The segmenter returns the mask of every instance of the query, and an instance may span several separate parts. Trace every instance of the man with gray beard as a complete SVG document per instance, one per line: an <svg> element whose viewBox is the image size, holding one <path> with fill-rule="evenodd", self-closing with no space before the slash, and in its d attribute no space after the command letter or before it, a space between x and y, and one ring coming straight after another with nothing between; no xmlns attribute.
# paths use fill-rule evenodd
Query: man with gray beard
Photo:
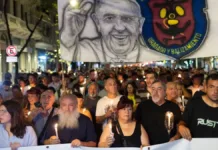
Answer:
<svg viewBox="0 0 218 150"><path fill-rule="evenodd" d="M56 144L71 143L72 146L78 146L95 147L96 145L96 135L95 131L94 126L92 123L89 118L79 113L77 109L77 101L76 96L71 94L63 95L60 99L60 107L59 114L53 117L49 125L48 124L48 129L46 133L45 138L44 144L47 145L52 144ZM56 123L58 126L57 130L58 134L56 134L55 127Z"/></svg>

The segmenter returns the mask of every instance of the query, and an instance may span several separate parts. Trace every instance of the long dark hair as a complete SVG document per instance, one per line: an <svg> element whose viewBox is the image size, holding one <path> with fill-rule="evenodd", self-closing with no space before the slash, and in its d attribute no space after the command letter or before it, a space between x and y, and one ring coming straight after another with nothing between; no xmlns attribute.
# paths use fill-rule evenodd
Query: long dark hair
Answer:
<svg viewBox="0 0 218 150"><path fill-rule="evenodd" d="M11 115L11 131L13 134L14 135L19 138L23 138L26 132L26 129L27 123L25 122L24 115L21 105L17 102L12 100L10 101L6 101L2 103L3 107L4 105L5 107L10 115Z"/></svg>
<svg viewBox="0 0 218 150"><path fill-rule="evenodd" d="M126 86L125 88L124 95L128 97L128 89L127 91L128 85L131 85L133 88L133 92L134 96L136 96L137 88L136 84L133 82L129 82Z"/></svg>
<svg viewBox="0 0 218 150"><path fill-rule="evenodd" d="M28 98L28 94L35 94L38 98L39 102L40 100L40 94L41 94L39 89L35 87L32 88L27 91L27 98L26 96L27 100L27 106L26 107L29 111L30 109L30 104Z"/></svg>

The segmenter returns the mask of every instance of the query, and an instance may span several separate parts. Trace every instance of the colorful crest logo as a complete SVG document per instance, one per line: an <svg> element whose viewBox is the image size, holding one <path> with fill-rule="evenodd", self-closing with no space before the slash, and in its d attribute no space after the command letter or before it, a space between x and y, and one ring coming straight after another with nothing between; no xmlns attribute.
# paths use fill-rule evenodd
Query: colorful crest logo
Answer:
<svg viewBox="0 0 218 150"><path fill-rule="evenodd" d="M179 59L197 50L201 45L204 41L207 34L208 26L208 20L206 11L206 4L205 0L137 0L141 7L143 18L144 16L146 20L143 29L143 35L146 45L151 49L169 56L174 58Z"/></svg>

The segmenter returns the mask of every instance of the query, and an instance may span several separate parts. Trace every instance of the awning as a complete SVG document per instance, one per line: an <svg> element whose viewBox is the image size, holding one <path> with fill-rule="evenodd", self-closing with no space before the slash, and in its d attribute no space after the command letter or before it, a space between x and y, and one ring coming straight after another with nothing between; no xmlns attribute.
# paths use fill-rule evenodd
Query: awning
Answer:
<svg viewBox="0 0 218 150"><path fill-rule="evenodd" d="M39 49L43 49L52 51L53 50L53 46L50 44L43 42L38 42L35 44L35 48Z"/></svg>

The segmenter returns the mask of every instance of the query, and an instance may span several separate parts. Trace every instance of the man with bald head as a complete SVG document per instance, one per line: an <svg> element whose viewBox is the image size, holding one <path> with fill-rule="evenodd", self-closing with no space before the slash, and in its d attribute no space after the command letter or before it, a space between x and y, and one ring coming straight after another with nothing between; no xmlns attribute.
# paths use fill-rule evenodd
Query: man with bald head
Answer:
<svg viewBox="0 0 218 150"><path fill-rule="evenodd" d="M146 47L143 44L141 36L143 24L145 19L141 16L141 12L140 7L135 0L96 0L94 4L87 0L79 0L79 8L75 8L70 5L67 5L64 10L64 16L61 27L60 36L62 47L62 57L70 61L79 61L102 62L134 62L143 61L151 57L158 57L152 52L148 51ZM78 36L82 33L87 21L89 12L94 6L94 13L91 15L96 27L96 29L99 34L99 36L93 39L87 38L83 39Z"/></svg>
<svg viewBox="0 0 218 150"><path fill-rule="evenodd" d="M105 125L107 122L109 118L111 118L114 112L113 107L114 109L117 105L119 101L121 96L118 95L117 87L117 83L116 82L113 78L110 78L106 80L105 85L105 89L107 92L107 96L104 97L99 100L97 104L96 115L96 121L97 123Z"/></svg>

